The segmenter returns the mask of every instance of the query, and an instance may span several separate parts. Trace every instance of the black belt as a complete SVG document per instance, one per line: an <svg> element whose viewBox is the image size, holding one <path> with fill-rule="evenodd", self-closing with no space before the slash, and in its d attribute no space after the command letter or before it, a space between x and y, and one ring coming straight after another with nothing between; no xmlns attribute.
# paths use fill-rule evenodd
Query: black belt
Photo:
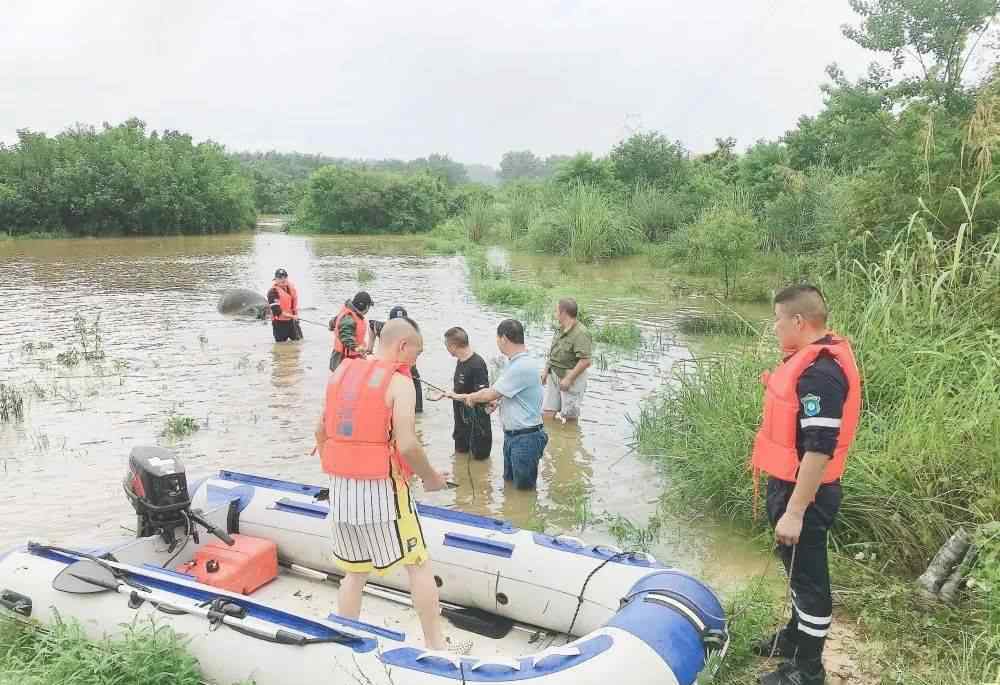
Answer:
<svg viewBox="0 0 1000 685"><path fill-rule="evenodd" d="M509 430L504 430L504 434L508 436L516 436L530 433L538 431L543 429L543 424L538 424L538 425L526 428L508 431Z"/></svg>

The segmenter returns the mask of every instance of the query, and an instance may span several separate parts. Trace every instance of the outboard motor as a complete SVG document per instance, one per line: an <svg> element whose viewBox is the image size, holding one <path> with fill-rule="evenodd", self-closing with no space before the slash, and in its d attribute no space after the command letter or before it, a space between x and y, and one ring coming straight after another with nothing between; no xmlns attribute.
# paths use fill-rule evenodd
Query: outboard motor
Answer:
<svg viewBox="0 0 1000 685"><path fill-rule="evenodd" d="M159 533L169 545L174 543L174 529L191 525L185 516L191 502L187 487L186 473L182 462L171 450L152 446L139 446L133 448L129 457L129 469L123 483L125 493L137 514L137 537L145 537Z"/></svg>
<svg viewBox="0 0 1000 685"><path fill-rule="evenodd" d="M159 534L172 548L176 541L176 529L182 528L198 539L194 523L199 524L230 546L235 543L226 532L219 530L190 508L191 501L187 485L186 473L182 461L174 452L157 446L137 446L132 449L129 459L129 469L123 482L125 492L137 515L137 537L146 537Z"/></svg>

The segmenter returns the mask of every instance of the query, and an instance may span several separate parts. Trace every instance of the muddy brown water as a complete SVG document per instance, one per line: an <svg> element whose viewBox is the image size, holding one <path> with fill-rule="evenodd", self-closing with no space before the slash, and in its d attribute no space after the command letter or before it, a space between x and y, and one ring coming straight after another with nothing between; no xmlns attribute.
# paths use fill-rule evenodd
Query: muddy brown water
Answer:
<svg viewBox="0 0 1000 685"><path fill-rule="evenodd" d="M29 397L23 421L0 425L0 547L30 539L64 541L96 527L113 532L132 518L120 484L132 446L158 443L178 450L192 478L223 468L312 483L325 481L316 458L310 456L313 429L321 411L331 340L325 328L305 324L302 343L274 344L269 323L228 318L215 311L220 292L237 286L265 290L276 267L286 267L299 289L303 317L323 323L358 289L370 290L375 301L372 318L384 319L390 306L404 304L425 332L425 351L418 363L421 375L433 383L449 386L455 362L444 350L442 333L453 324L466 327L478 352L496 368L495 325L508 312L480 305L471 294L463 258L423 255L413 240L322 238L263 232L231 236L0 242L0 260L12 281L14 304L27 310L0 318L0 381L25 389ZM599 346L580 425L550 425L550 442L540 469L538 493L517 492L503 486L501 432L495 425L493 457L485 463L453 455L451 404L427 402L417 425L434 465L452 474L458 489L418 495L425 502L510 519L519 525L576 535L593 542L613 542L609 517L623 517L642 527L656 512L666 478L654 461L632 450L632 423L643 400L668 380L673 365L691 354L672 334L678 306L657 294L658 279L635 264L603 271L605 278L627 277L648 282L652 295L597 303L593 313L598 319L635 320L644 331L644 346L636 353ZM691 519L668 518L652 550L660 559L718 583L742 583L766 567L766 558L739 533L696 516L693 505ZM67 368L56 361L56 355L79 345L73 319L79 313L91 324L98 317L105 360ZM175 440L161 434L171 415L194 417L201 430ZM498 252L490 258L510 261L516 278L528 277L546 260ZM537 356L546 352L553 328L546 322L529 326L529 349ZM374 281L360 285L355 278L362 267L375 273Z"/></svg>

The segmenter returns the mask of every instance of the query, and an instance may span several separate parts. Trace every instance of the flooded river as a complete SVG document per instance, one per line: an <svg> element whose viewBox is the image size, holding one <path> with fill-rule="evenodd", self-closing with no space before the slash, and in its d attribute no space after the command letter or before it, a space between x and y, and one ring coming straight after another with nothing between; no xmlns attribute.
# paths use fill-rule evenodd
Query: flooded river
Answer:
<svg viewBox="0 0 1000 685"><path fill-rule="evenodd" d="M403 239L302 237L265 232L232 236L0 242L0 259L10 280L7 293L14 301L0 323L0 381L26 390L25 419L0 426L0 546L32 539L64 540L96 526L112 532L132 517L120 485L130 449L135 445L160 444L179 451L191 477L224 468L313 483L324 482L317 458L310 456L313 429L321 411L331 340L325 327L305 324L302 343L273 344L269 323L229 319L216 312L216 301L226 288L247 287L264 292L276 267L284 266L299 289L303 318L325 323L356 290L367 289L376 301L371 316L383 320L392 305L403 304L425 333L425 351L418 363L422 377L448 387L455 364L444 349L442 333L455 324L468 329L474 347L492 366L498 360L494 328L506 312L480 306L471 294L463 258L422 255L419 244ZM552 426L536 494L504 488L500 430L494 429L493 459L477 463L453 454L450 402L427 402L417 425L432 462L459 483L457 490L418 494L426 502L510 519L519 525L580 536L592 541L612 541L611 524L621 516L641 526L656 512L664 481L657 465L632 450L631 424L643 400L666 381L674 364L691 356L671 335L677 310L656 293L663 284L631 265L627 277L647 284L650 295L598 303L593 314L599 320L635 320L644 331L644 348L634 353L599 347L580 425ZM749 543L722 525L668 518L652 551L661 559L723 584L759 573L765 561ZM81 345L73 317L79 313L90 327L96 320L104 361L65 366L56 357ZM162 435L170 417L193 417L201 429L179 440ZM535 356L547 351L553 328L547 323L530 326L528 345ZM493 257L510 260L516 278L530 278L543 260L499 253ZM361 286L356 280L360 268L374 272L374 280ZM626 276L619 266L600 272L604 279Z"/></svg>

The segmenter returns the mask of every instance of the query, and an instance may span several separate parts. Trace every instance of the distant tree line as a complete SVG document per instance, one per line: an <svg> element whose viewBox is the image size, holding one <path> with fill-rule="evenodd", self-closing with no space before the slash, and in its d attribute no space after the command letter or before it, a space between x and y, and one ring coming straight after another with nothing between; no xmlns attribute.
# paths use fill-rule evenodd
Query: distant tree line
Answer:
<svg viewBox="0 0 1000 685"><path fill-rule="evenodd" d="M363 172L368 171L393 174L400 176L411 176L425 174L436 178L449 187L456 187L471 181L466 166L442 154L432 154L427 157L406 161L394 159L376 160L361 160L297 153L283 153L271 151L262 153L239 152L232 155L240 163L253 182L256 208L263 213L292 213L296 211L306 192L310 175L321 167L332 166ZM481 168L472 167L478 178L489 180Z"/></svg>
<svg viewBox="0 0 1000 685"><path fill-rule="evenodd" d="M109 234L210 233L248 229L255 224L255 211L251 183L219 144L208 142L194 144L190 136L174 131L148 133L142 120L131 119L117 126L105 125L100 129L78 125L53 137L27 130L18 131L18 141L9 147L0 145L0 231L11 234L58 233L76 236Z"/></svg>

